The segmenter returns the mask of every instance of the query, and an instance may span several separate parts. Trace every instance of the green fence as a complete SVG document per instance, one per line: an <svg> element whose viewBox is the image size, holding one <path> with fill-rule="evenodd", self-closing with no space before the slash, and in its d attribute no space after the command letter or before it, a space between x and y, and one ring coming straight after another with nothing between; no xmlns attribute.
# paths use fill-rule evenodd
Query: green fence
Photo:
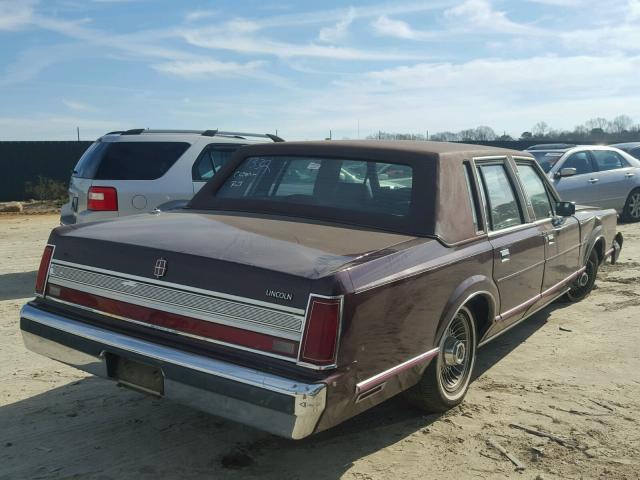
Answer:
<svg viewBox="0 0 640 480"><path fill-rule="evenodd" d="M75 141L6 141L0 143L0 201L23 200L27 199L25 188L26 182L35 182L39 176L49 178L67 183L74 167L80 157L92 142L86 141L79 142Z"/></svg>
<svg viewBox="0 0 640 480"><path fill-rule="evenodd" d="M23 200L28 198L25 188L26 182L36 182L39 176L49 178L67 183L73 168L85 150L90 146L92 142L86 141L79 142L75 141L0 141L0 201ZM550 140L540 140L520 141L509 141L473 142L475 143L518 150L522 150L536 143L558 143Z"/></svg>

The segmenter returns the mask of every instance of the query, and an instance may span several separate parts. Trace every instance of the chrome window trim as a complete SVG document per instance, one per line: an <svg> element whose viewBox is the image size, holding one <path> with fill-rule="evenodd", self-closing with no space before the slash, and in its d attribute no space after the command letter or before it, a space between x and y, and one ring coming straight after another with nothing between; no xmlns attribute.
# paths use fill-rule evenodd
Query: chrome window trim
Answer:
<svg viewBox="0 0 640 480"><path fill-rule="evenodd" d="M228 347L268 356L282 360L291 362L295 362L296 358L283 356L235 344L225 342L180 331L135 320L125 317L69 302L49 296L47 300L66 305L93 313L138 325L174 334Z"/></svg>
<svg viewBox="0 0 640 480"><path fill-rule="evenodd" d="M203 289L186 285L163 281L153 279L124 273L81 264L55 259L55 263L59 264L110 275L170 288L192 292L238 302L250 304L303 316L305 314L305 310L253 299L220 292Z"/></svg>
<svg viewBox="0 0 640 480"><path fill-rule="evenodd" d="M511 163L512 158L507 154L502 156L473 157L472 162L474 175L481 191L481 203L485 218L485 223L488 236L490 237L495 233L506 231L529 224L531 221L526 203L521 187L519 179L516 174ZM486 185L480 177L479 172L480 168L485 165L499 165L503 167L511 187L520 215L520 224L497 230L493 230L491 225L492 223L487 196L485 190Z"/></svg>

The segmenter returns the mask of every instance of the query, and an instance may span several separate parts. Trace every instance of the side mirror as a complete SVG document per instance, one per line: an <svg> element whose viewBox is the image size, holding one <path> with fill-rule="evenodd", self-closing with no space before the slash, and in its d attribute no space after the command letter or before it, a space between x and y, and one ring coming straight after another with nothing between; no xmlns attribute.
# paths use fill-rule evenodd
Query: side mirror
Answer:
<svg viewBox="0 0 640 480"><path fill-rule="evenodd" d="M576 175L578 169L574 168L562 168L555 174L555 178L559 178L570 177Z"/></svg>
<svg viewBox="0 0 640 480"><path fill-rule="evenodd" d="M576 213L575 203L573 202L561 201L556 203L556 213L558 216L567 217L572 216Z"/></svg>

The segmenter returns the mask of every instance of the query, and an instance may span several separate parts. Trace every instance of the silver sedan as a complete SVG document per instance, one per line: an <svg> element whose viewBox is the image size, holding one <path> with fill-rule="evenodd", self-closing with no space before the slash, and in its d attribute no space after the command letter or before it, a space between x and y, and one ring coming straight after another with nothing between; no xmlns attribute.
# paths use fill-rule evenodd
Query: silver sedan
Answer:
<svg viewBox="0 0 640 480"><path fill-rule="evenodd" d="M533 150L528 152L535 156L564 200L573 201L580 204L616 209L623 221L640 221L640 161L623 151L616 148L604 146L580 146L566 149Z"/></svg>

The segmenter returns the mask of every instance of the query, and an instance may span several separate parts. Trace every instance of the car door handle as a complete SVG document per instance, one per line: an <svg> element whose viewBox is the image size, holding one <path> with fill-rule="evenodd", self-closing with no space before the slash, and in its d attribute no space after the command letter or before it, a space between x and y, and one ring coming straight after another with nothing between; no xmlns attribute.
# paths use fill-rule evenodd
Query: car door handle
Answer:
<svg viewBox="0 0 640 480"><path fill-rule="evenodd" d="M502 262L506 262L510 260L510 250L507 248L500 250L501 263Z"/></svg>
<svg viewBox="0 0 640 480"><path fill-rule="evenodd" d="M635 173L634 173L628 172L630 173L626 173L625 176L626 178L630 178L635 176Z"/></svg>
<svg viewBox="0 0 640 480"><path fill-rule="evenodd" d="M597 178L592 178L587 181L592 184L599 182L598 181L600 180Z"/></svg>

